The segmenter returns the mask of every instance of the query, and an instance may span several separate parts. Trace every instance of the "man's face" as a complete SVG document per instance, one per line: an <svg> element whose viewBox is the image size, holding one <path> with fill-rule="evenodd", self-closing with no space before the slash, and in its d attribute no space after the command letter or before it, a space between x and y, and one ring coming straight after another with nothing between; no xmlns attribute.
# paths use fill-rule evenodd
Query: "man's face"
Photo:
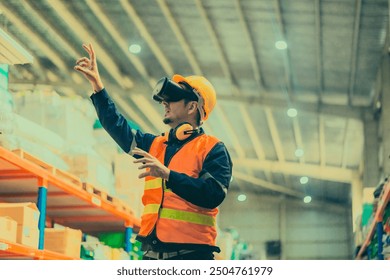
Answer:
<svg viewBox="0 0 390 280"><path fill-rule="evenodd" d="M188 109L186 105L185 104L184 100L180 100L180 101L173 102L169 102L163 101L162 103L164 107L165 112L163 122L173 128L174 127L183 122L188 121Z"/></svg>

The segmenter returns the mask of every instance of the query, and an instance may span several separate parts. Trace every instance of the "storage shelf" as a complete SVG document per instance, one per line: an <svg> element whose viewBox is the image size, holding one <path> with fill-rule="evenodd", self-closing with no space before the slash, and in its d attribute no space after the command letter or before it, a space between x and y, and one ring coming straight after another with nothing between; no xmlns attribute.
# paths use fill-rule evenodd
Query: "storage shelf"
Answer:
<svg viewBox="0 0 390 280"><path fill-rule="evenodd" d="M39 208L39 195L44 202L43 208L45 220L43 224L51 226L55 223L72 228L79 229L84 233L91 234L103 232L122 231L128 235L139 230L141 220L135 216L130 206L93 185L83 182L77 177L64 171L60 170L21 150L10 151L0 146L0 202L14 203L21 202L36 202ZM0 258L4 258L4 254L18 255L40 259L65 259L62 255L39 248L31 251L31 248L16 244L9 244L9 249L0 253ZM45 189L43 197L41 193L42 189Z"/></svg>
<svg viewBox="0 0 390 280"><path fill-rule="evenodd" d="M369 226L369 228L365 239L356 257L356 259L361 259L364 253L370 244L375 232L377 229L377 225L383 221L383 215L388 202L389 202L390 198L390 183L388 183L384 185L383 190L383 194L378 202L377 209L373 220Z"/></svg>
<svg viewBox="0 0 390 280"><path fill-rule="evenodd" d="M55 252L47 250L41 250L20 244L0 239L0 258L2 259L6 258L7 259L26 259L57 260L61 259L62 260L79 260L79 258L74 258Z"/></svg>

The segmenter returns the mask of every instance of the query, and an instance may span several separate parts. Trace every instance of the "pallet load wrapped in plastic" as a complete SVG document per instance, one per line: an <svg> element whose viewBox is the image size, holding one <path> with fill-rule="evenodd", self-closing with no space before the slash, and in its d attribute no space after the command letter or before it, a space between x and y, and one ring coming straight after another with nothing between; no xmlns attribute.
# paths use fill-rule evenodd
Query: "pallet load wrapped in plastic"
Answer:
<svg viewBox="0 0 390 280"><path fill-rule="evenodd" d="M82 145L73 145L64 150L63 159L68 164L69 168L69 172L80 178L82 182L88 183L92 185L101 191L103 191L112 196L116 195L115 186L115 179L111 164L104 160L96 151L89 147Z"/></svg>
<svg viewBox="0 0 390 280"><path fill-rule="evenodd" d="M103 159L109 163L113 163L115 159L115 156L120 152L120 148L103 127L98 119L96 119L94 124L93 127L93 135L96 142L95 143L92 147Z"/></svg>
<svg viewBox="0 0 390 280"><path fill-rule="evenodd" d="M18 114L14 114L14 132L17 142L17 149L21 149L49 164L56 168L67 171L69 167L62 158L61 155L63 152L65 146L66 148L65 142L62 137L50 130Z"/></svg>
<svg viewBox="0 0 390 280"><path fill-rule="evenodd" d="M27 91L18 93L15 97L15 105L17 113L46 128L49 129L63 138L67 145L76 144L92 145L95 141L93 135L93 126L96 116L95 112L89 101L80 97L71 98L59 96L55 91Z"/></svg>
<svg viewBox="0 0 390 280"><path fill-rule="evenodd" d="M130 206L133 211L135 216L140 218L143 210L142 198L144 187L144 180L138 178L140 171L137 166L137 165L133 163L134 158L128 154L123 152L116 155L114 163L115 187L116 192L118 197L123 201Z"/></svg>
<svg viewBox="0 0 390 280"><path fill-rule="evenodd" d="M7 65L0 65L0 146L1 146L9 150L12 150L17 148L16 144L16 140L13 132L14 132L15 123L14 120L14 104L12 95L8 91L8 70Z"/></svg>

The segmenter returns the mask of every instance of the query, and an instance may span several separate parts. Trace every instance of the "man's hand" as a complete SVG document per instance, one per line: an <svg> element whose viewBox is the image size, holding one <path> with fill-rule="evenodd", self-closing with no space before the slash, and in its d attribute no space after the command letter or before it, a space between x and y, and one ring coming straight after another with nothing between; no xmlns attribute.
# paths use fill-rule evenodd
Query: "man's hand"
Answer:
<svg viewBox="0 0 390 280"><path fill-rule="evenodd" d="M136 147L132 150L132 154L137 154L135 155L143 156L143 158L137 159L132 162L137 163L141 163L141 165L137 168L139 169L143 169L148 168L147 170L139 175L138 178L143 178L147 176L159 177L168 180L170 172L170 170L159 161L159 160L148 153Z"/></svg>
<svg viewBox="0 0 390 280"><path fill-rule="evenodd" d="M95 92L101 91L104 87L99 74L95 53L91 43L87 46L88 45L83 44L82 47L86 50L89 55L89 58L85 57L79 58L76 62L76 66L74 66L74 69L81 73L89 80L94 91Z"/></svg>

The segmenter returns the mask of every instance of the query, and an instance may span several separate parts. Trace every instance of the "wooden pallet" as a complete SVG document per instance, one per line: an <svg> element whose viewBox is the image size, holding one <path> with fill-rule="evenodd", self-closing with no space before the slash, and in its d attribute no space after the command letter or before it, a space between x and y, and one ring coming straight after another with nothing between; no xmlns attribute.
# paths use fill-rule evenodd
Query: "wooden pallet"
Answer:
<svg viewBox="0 0 390 280"><path fill-rule="evenodd" d="M83 182L82 184L82 188L87 192L91 194L93 194L97 196L103 200L108 202L113 203L114 202L114 198L106 192L87 182Z"/></svg>
<svg viewBox="0 0 390 280"><path fill-rule="evenodd" d="M16 149L18 150L13 150L12 152L19 156L19 157L32 163L40 167L56 177L61 179L72 184L74 186L80 189L82 188L82 182L79 177L76 176L70 173L57 168L43 161L36 157L21 149Z"/></svg>
<svg viewBox="0 0 390 280"><path fill-rule="evenodd" d="M69 183L78 189L86 191L88 193L93 194L96 199L93 203L97 205L99 204L99 200L112 204L115 208L119 210L127 213L131 215L135 215L131 207L119 199L114 197L110 195L106 192L91 184L87 182L83 182L79 177L75 175L57 168L43 161L36 157L21 149L11 151L17 155L21 158L30 162L40 167L54 176L63 180Z"/></svg>
<svg viewBox="0 0 390 280"><path fill-rule="evenodd" d="M134 212L129 205L123 202L122 200L118 199L115 198L115 204L116 208L120 210L130 214L130 215L134 216Z"/></svg>
<svg viewBox="0 0 390 280"><path fill-rule="evenodd" d="M83 182L83 186L82 188L87 192L96 196L100 199L112 204L115 208L123 212L125 212L131 215L134 215L134 212L129 205L125 203L121 200L108 194L107 192L101 190L97 187L87 182Z"/></svg>
<svg viewBox="0 0 390 280"><path fill-rule="evenodd" d="M53 173L55 167L47 163L32 155L21 149L18 149L11 151L23 159L31 162L35 164L48 171L50 172L48 173Z"/></svg>

